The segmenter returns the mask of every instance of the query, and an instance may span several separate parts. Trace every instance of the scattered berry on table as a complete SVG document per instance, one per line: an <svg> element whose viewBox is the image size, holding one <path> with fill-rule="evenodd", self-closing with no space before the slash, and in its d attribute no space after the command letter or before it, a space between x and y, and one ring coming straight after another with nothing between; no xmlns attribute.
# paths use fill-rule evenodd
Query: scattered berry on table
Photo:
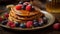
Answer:
<svg viewBox="0 0 60 34"><path fill-rule="evenodd" d="M53 29L58 30L60 29L60 23L56 23L53 25Z"/></svg>

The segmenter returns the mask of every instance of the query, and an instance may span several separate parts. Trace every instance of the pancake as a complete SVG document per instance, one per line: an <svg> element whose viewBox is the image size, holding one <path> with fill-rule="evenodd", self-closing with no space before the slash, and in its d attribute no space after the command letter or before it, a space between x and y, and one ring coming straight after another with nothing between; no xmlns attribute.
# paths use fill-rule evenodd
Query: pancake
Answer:
<svg viewBox="0 0 60 34"><path fill-rule="evenodd" d="M34 8L36 9L32 11L22 10L16 10L15 7L16 6L12 7L10 12L9 15L9 20L15 22L20 22L18 23L30 21L36 19L40 18L43 14L40 12L41 11L36 8Z"/></svg>

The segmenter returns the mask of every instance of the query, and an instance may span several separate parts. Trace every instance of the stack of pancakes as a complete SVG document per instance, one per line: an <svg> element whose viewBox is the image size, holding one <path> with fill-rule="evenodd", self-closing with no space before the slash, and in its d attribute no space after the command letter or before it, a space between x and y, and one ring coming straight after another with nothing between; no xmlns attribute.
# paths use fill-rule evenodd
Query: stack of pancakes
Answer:
<svg viewBox="0 0 60 34"><path fill-rule="evenodd" d="M36 8L34 8L36 9L31 11L23 10L16 10L15 7L12 7L10 12L9 15L9 20L15 22L20 22L18 23L23 22L24 22L36 19L40 18L43 14L40 12L41 11Z"/></svg>

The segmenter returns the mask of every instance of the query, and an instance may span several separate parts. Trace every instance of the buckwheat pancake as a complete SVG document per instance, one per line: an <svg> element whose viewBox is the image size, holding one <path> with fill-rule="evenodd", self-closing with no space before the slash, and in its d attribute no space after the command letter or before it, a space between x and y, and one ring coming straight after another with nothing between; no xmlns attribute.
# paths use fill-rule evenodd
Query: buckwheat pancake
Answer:
<svg viewBox="0 0 60 34"><path fill-rule="evenodd" d="M41 10L36 9L31 11L23 10L16 10L15 7L16 6L12 7L10 12L9 15L9 20L12 21L17 22L21 23L19 22L24 22L36 19L40 18L43 14L39 11Z"/></svg>

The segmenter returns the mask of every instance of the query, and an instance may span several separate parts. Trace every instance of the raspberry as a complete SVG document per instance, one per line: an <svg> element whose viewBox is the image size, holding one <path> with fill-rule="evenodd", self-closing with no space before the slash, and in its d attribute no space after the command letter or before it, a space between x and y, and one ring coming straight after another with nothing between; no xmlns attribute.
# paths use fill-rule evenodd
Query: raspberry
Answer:
<svg viewBox="0 0 60 34"><path fill-rule="evenodd" d="M33 23L32 21L28 21L26 24L27 29L28 28L32 27Z"/></svg>
<svg viewBox="0 0 60 34"><path fill-rule="evenodd" d="M19 10L22 8L22 4L18 4L17 6L16 4L16 9Z"/></svg>
<svg viewBox="0 0 60 34"><path fill-rule="evenodd" d="M26 8L27 11L31 11L32 7L31 5L27 5Z"/></svg>

